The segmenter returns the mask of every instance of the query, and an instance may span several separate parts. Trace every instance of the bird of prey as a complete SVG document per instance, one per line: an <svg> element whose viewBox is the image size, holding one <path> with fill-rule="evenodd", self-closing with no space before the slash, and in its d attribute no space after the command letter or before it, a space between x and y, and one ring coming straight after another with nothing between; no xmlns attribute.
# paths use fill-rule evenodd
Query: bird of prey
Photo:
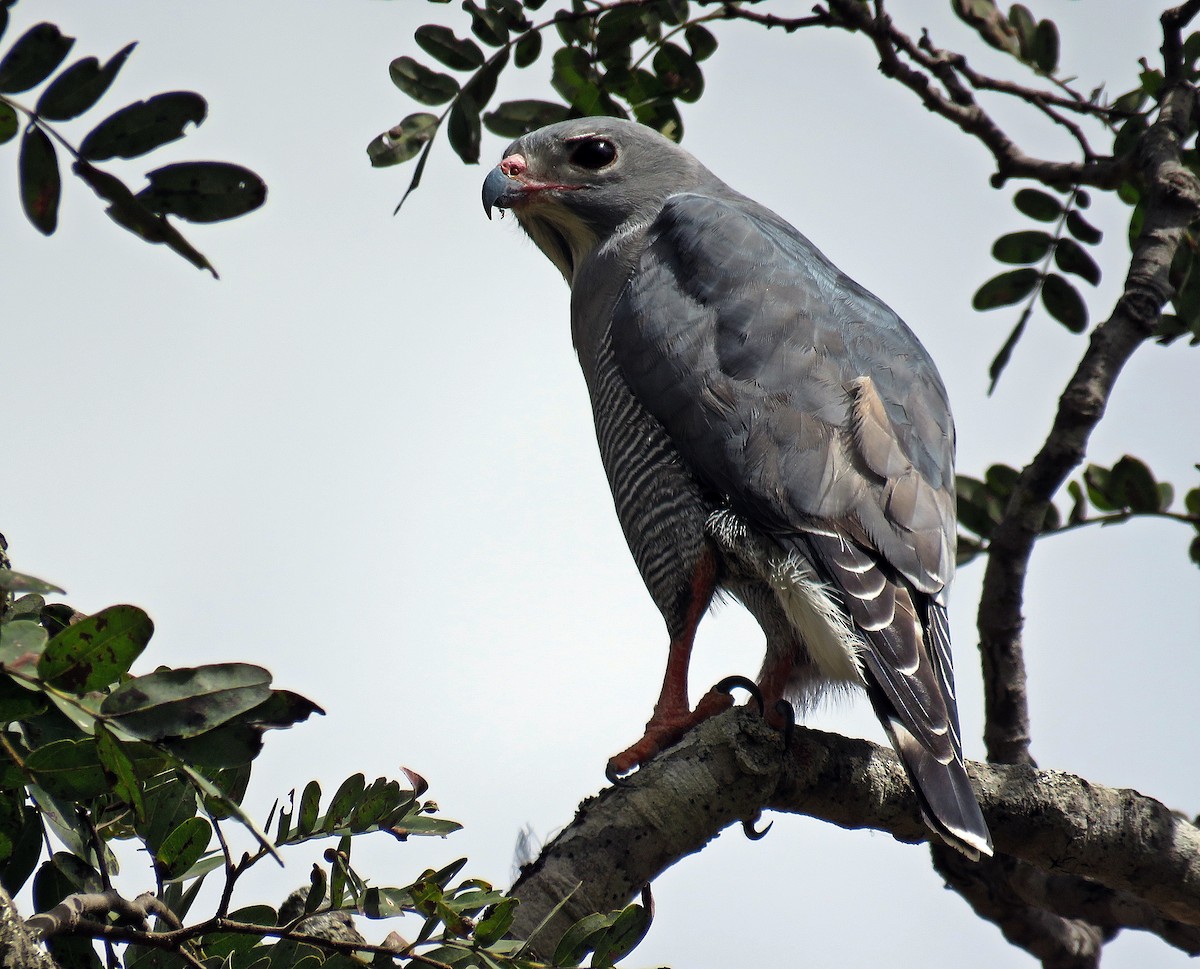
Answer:
<svg viewBox="0 0 1200 969"><path fill-rule="evenodd" d="M758 685L769 708L786 696L804 705L829 687L863 686L909 777L928 825L946 842L973 858L991 853L991 839L963 766L945 601L955 564L954 430L945 388L928 353L894 311L838 270L810 241L778 215L727 186L684 149L646 127L613 118L582 118L544 127L515 140L483 183L484 210L507 209L571 285L571 333L590 395L601 457L628 546L671 635L662 694L642 739L610 761L610 771L627 772L732 701L716 689L690 709L686 675L696 628L718 592L733 596L754 615L766 635L766 654Z"/></svg>

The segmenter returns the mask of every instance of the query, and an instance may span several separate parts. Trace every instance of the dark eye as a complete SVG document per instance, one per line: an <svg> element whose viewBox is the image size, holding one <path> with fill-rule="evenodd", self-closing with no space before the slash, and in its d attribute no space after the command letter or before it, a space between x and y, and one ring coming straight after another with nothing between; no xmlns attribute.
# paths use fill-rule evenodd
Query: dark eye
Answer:
<svg viewBox="0 0 1200 969"><path fill-rule="evenodd" d="M617 155L616 148L611 141L601 138L597 138L584 141L577 145L571 153L570 158L571 162L580 167L591 170L597 170L606 166L614 161Z"/></svg>

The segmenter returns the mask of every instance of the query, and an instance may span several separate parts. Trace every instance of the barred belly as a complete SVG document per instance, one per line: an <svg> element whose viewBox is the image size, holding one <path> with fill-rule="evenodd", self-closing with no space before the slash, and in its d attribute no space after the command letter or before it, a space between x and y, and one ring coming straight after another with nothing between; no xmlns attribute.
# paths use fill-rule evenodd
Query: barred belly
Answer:
<svg viewBox="0 0 1200 969"><path fill-rule="evenodd" d="M685 466L665 431L631 393L614 361L607 332L597 348L594 373L589 385L601 458L612 492L617 515L633 557L654 602L664 616L672 636L680 632L691 593L691 579L706 548L711 547L705 533L705 522L715 506Z"/></svg>

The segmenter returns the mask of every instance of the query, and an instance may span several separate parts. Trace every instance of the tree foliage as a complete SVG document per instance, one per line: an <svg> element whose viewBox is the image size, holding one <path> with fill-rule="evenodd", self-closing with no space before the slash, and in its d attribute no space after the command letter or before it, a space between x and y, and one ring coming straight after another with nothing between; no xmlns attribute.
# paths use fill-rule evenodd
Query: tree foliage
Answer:
<svg viewBox="0 0 1200 969"><path fill-rule="evenodd" d="M103 98L137 45L131 42L102 64L94 55L82 58L60 70L76 42L52 23L39 23L9 42L0 59L0 145L14 141L20 133L18 167L22 207L30 223L45 236L57 229L62 187L59 149L71 159L70 170L107 204L106 212L115 222L146 241L165 245L195 266L217 275L209 260L188 241L171 221L170 216L200 224L239 217L263 205L267 188L260 177L243 166L224 162L181 162L147 171L148 185L135 193L122 179L99 163L140 157L185 136L189 128L201 125L208 113L205 99L193 91L172 91L134 102L97 121L77 145L64 134L61 126L84 116ZM0 43L4 43L9 9L0 5ZM35 101L26 102L40 88Z"/></svg>

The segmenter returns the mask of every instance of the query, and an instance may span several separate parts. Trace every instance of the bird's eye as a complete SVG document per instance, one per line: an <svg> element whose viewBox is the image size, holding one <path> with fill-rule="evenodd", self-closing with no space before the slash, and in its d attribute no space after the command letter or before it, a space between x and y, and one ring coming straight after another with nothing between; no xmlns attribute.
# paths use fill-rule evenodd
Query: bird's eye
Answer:
<svg viewBox="0 0 1200 969"><path fill-rule="evenodd" d="M591 170L598 170L610 164L615 160L617 153L616 148L611 141L601 138L594 138L579 143L573 150L570 155L571 162L580 167Z"/></svg>

